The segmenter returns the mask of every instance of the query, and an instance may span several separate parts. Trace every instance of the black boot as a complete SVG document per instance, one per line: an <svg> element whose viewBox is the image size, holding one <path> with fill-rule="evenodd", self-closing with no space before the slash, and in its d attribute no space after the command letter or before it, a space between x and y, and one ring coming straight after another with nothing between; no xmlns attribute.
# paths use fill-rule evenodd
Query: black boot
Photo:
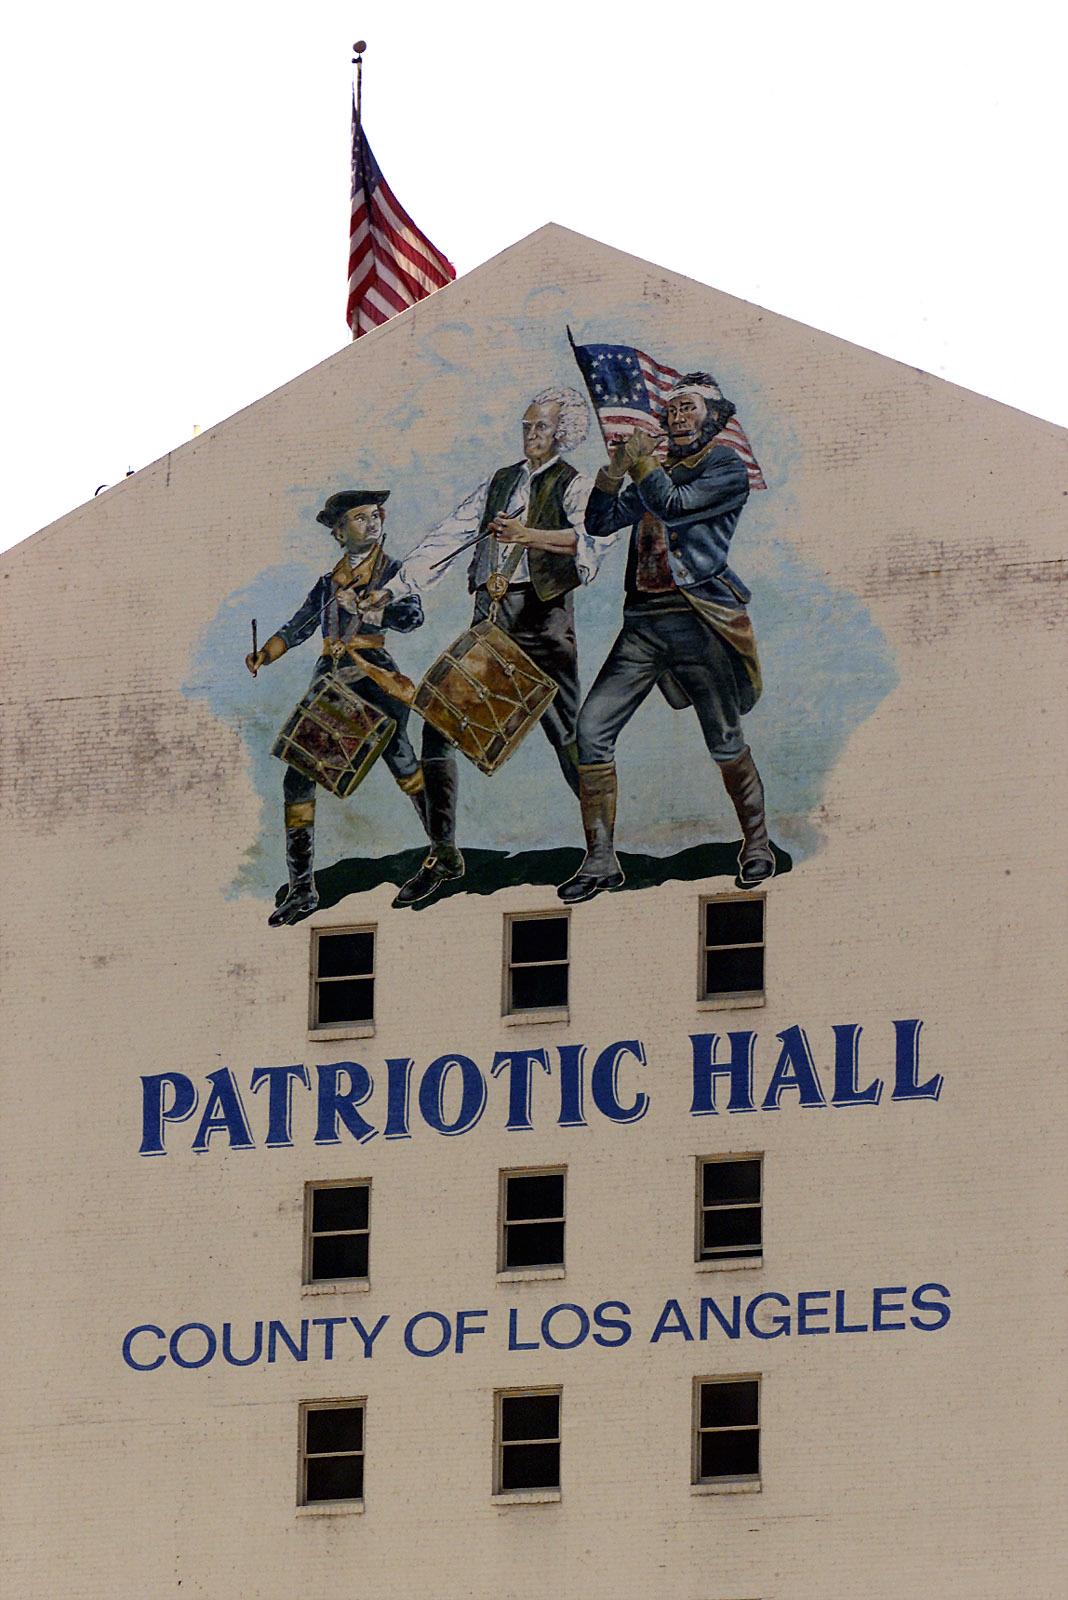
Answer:
<svg viewBox="0 0 1068 1600"><path fill-rule="evenodd" d="M286 827L286 858L289 877L289 888L285 897L268 918L268 926L275 927L292 924L310 915L318 906L318 895L315 887L313 870L314 828L311 824Z"/></svg>
<svg viewBox="0 0 1068 1600"><path fill-rule="evenodd" d="M430 839L430 829L428 805L423 771L420 766L413 777L396 780L400 789L407 794L412 802L424 831Z"/></svg>
<svg viewBox="0 0 1068 1600"><path fill-rule="evenodd" d="M775 857L770 843L766 822L763 785L750 750L747 746L740 755L731 762L719 764L724 785L735 809L744 836L738 858L738 882L744 888L755 887L773 877L776 869Z"/></svg>
<svg viewBox="0 0 1068 1600"><path fill-rule="evenodd" d="M465 867L462 855L455 845L455 817L458 794L458 777L455 754L444 757L423 758L426 804L426 824L431 843L431 849L417 873L400 888L392 903L394 907L408 907L424 902L434 897L446 883L464 876Z"/></svg>
<svg viewBox="0 0 1068 1600"><path fill-rule="evenodd" d="M614 849L614 834L617 794L617 781L614 763L578 766L580 803L587 853L577 873L557 889L559 899L569 904L585 901L604 891L622 887L625 878Z"/></svg>

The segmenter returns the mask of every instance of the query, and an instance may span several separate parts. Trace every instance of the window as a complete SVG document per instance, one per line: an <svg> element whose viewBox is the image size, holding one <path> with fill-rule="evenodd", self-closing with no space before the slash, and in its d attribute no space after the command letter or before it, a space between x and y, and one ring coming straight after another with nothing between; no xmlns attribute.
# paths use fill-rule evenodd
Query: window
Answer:
<svg viewBox="0 0 1068 1600"><path fill-rule="evenodd" d="M314 1031L359 1029L370 1031L374 1016L375 928L334 930L317 930L312 931L310 1029Z"/></svg>
<svg viewBox="0 0 1068 1600"><path fill-rule="evenodd" d="M541 1012L558 1014L566 1010L568 1002L569 924L567 915L545 914L532 916L510 916L505 918L505 958L503 1014Z"/></svg>
<svg viewBox="0 0 1068 1600"><path fill-rule="evenodd" d="M753 1481L759 1478L759 1377L751 1376L742 1378L696 1380L694 1387L694 1427L693 1482L699 1484L729 1481Z"/></svg>
<svg viewBox="0 0 1068 1600"><path fill-rule="evenodd" d="M361 1399L329 1402L305 1402L301 1408L301 1433L300 1448L301 1470L299 1503L303 1505L342 1501L362 1501L364 1490L364 1437L365 1401Z"/></svg>
<svg viewBox="0 0 1068 1600"><path fill-rule="evenodd" d="M696 1260L703 1261L751 1260L762 1256L762 1157L757 1155L697 1158L697 1199Z"/></svg>
<svg viewBox="0 0 1068 1600"><path fill-rule="evenodd" d="M495 1492L504 1494L534 1490L558 1490L560 1486L560 1389L497 1393Z"/></svg>
<svg viewBox="0 0 1068 1600"><path fill-rule="evenodd" d="M565 1194L565 1170L502 1172L500 1205L501 1227L499 1270L510 1271L564 1266Z"/></svg>
<svg viewBox="0 0 1068 1600"><path fill-rule="evenodd" d="M701 931L698 1000L722 1006L763 1004L764 999L765 969L765 901L763 896L746 896L708 898L701 901Z"/></svg>
<svg viewBox="0 0 1068 1600"><path fill-rule="evenodd" d="M350 1279L367 1280L369 1268L369 1224L370 1182L364 1181L305 1185L305 1283Z"/></svg>

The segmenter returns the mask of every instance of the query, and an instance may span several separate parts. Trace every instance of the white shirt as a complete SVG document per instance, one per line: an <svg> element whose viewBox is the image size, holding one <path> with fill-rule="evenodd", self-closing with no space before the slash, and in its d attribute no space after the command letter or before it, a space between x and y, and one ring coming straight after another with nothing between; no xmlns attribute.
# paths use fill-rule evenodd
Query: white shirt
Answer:
<svg viewBox="0 0 1068 1600"><path fill-rule="evenodd" d="M406 556L400 569L386 586L395 597L428 590L443 578L454 563L436 565L476 536L484 516L490 480L486 479L475 489ZM593 486L593 479L578 472L565 487L563 499L566 517L577 537L576 563L583 584L592 581L610 541L588 539L584 522L586 505ZM532 480L555 464L561 457L555 456L533 471L527 461L522 462L523 469L504 510L505 515L522 519L526 516ZM530 582L527 552L524 548L509 583ZM504 552L515 550L515 545L504 544ZM477 546L471 545L469 558L476 553Z"/></svg>

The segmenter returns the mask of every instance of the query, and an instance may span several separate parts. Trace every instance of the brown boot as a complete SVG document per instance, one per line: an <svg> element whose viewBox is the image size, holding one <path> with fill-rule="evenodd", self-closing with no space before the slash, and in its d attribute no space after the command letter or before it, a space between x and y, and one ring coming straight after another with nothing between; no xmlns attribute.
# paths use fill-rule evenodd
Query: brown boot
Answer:
<svg viewBox="0 0 1068 1600"><path fill-rule="evenodd" d="M730 762L719 764L725 787L734 807L742 830L743 840L738 859L738 879L743 888L754 887L770 879L776 871L775 858L767 831L763 786L750 750L747 746L740 755Z"/></svg>
<svg viewBox="0 0 1068 1600"><path fill-rule="evenodd" d="M577 873L557 889L559 899L569 904L585 901L604 891L622 887L625 878L614 849L614 832L617 796L617 781L614 763L579 765L579 796L587 853Z"/></svg>

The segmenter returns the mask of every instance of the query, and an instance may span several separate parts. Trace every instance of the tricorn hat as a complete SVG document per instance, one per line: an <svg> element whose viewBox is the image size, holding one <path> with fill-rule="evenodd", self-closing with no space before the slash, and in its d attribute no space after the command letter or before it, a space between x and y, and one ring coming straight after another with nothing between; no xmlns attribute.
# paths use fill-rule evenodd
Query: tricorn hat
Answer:
<svg viewBox="0 0 1068 1600"><path fill-rule="evenodd" d="M389 497L390 491L377 489L346 489L329 496L316 516L317 521L327 527L332 529L344 514L353 509L367 505L375 505L382 507Z"/></svg>

